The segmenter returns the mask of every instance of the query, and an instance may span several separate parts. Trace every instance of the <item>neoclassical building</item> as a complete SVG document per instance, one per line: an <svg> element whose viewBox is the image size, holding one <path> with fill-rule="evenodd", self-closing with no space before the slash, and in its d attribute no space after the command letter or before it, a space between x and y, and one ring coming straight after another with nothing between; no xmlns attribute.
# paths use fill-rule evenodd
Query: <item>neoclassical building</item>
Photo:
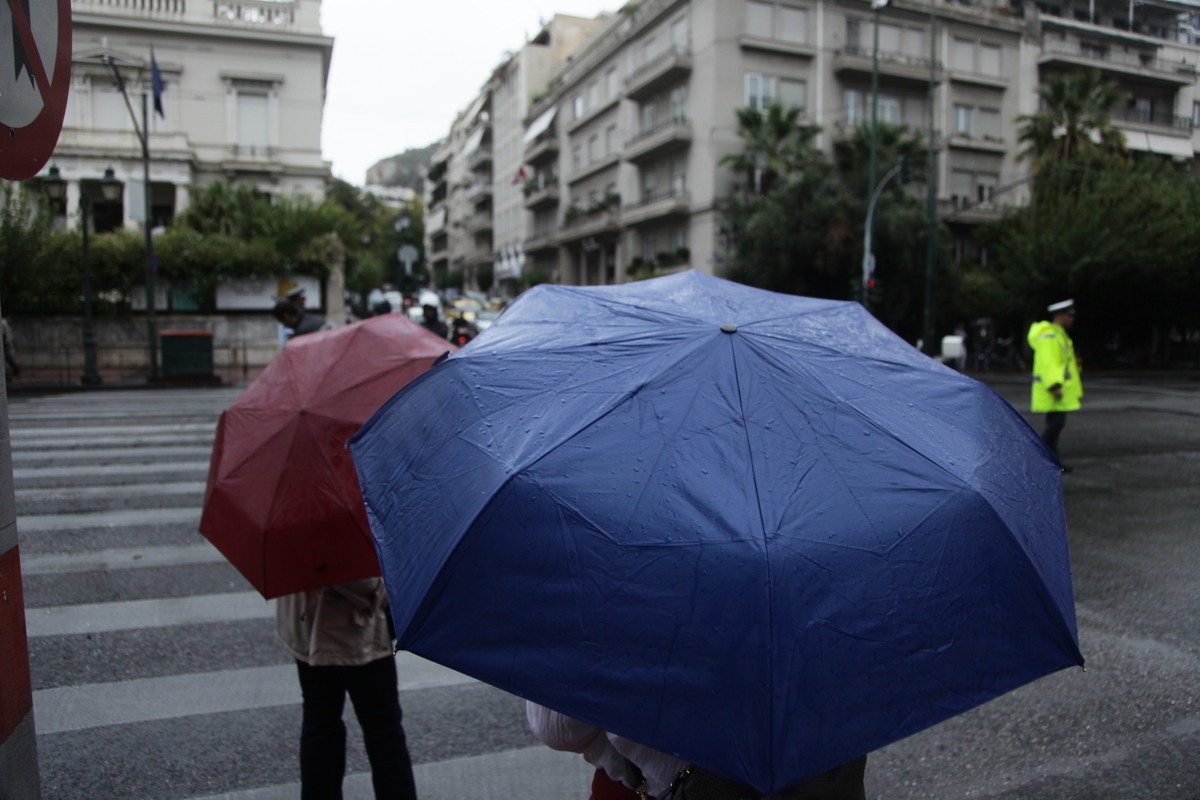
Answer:
<svg viewBox="0 0 1200 800"><path fill-rule="evenodd" d="M188 190L218 180L251 187L266 194L322 196L331 177L330 165L322 158L320 146L323 106L334 41L322 33L319 20L320 0L72 0L73 48L72 81L61 136L42 178L53 168L67 186L65 209L74 215L82 194L87 194L95 231L139 226L144 216L142 126L147 127L152 227L164 225L188 205ZM151 60L152 51L163 81L162 116L154 111ZM101 182L109 169L123 189L114 201L101 192Z"/></svg>

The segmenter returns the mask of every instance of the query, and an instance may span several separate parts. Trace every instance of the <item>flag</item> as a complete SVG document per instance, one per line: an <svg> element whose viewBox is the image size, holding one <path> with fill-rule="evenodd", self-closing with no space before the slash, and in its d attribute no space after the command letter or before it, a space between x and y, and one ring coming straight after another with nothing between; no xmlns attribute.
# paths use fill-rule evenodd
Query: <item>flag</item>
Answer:
<svg viewBox="0 0 1200 800"><path fill-rule="evenodd" d="M153 47L151 47L151 52L150 56L152 76L153 100L155 110L161 117L165 118L165 113L162 101L162 96L165 89L165 85L155 58Z"/></svg>
<svg viewBox="0 0 1200 800"><path fill-rule="evenodd" d="M524 181L527 177L526 169L524 165L522 165L514 177L512 182L514 186Z"/></svg>

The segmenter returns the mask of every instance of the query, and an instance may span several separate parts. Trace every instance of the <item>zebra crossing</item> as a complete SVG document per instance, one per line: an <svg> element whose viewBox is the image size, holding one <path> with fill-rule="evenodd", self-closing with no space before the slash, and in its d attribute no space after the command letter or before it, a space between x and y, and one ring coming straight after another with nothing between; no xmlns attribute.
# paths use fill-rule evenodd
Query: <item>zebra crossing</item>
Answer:
<svg viewBox="0 0 1200 800"><path fill-rule="evenodd" d="M119 389L9 398L9 425L43 798L190 798L208 800L273 800L298 796L299 690L293 666L274 638L273 610L198 532L198 523L217 415L238 395L239 387L162 389ZM591 769L577 756L549 751L528 733L521 700L406 652L397 655L402 705L420 793L427 800L471 798L565 798L586 796ZM371 797L368 768L355 725L351 721L346 798Z"/></svg>

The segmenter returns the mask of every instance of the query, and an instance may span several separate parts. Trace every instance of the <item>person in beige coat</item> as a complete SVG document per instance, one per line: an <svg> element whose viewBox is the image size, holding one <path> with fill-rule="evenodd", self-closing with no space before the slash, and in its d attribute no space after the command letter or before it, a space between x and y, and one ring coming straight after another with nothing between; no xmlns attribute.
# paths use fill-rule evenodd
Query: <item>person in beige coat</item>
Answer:
<svg viewBox="0 0 1200 800"><path fill-rule="evenodd" d="M341 800L346 758L346 730L341 718L347 693L362 731L376 800L416 800L417 795L402 720L385 588L380 578L370 578L284 596L277 600L277 636L296 662L303 699L303 718L300 748L301 800Z"/></svg>

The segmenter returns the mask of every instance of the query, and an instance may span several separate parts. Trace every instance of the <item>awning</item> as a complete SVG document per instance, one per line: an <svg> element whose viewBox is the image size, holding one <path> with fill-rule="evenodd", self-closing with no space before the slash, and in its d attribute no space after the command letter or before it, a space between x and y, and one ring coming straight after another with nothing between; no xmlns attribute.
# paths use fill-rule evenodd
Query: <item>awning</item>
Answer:
<svg viewBox="0 0 1200 800"><path fill-rule="evenodd" d="M523 139L524 144L530 143L548 128L552 122L557 111L557 106L553 106L536 119L526 132Z"/></svg>
<svg viewBox="0 0 1200 800"><path fill-rule="evenodd" d="M1138 131L1123 130L1127 146L1131 149L1179 158L1192 159L1195 155L1190 139L1182 138L1161 134Z"/></svg>
<svg viewBox="0 0 1200 800"><path fill-rule="evenodd" d="M426 231L430 234L434 234L445 228L447 216L447 211L444 207L435 211L426 218Z"/></svg>
<svg viewBox="0 0 1200 800"><path fill-rule="evenodd" d="M479 148L482 142L485 132L485 128L480 125L471 135L464 146L463 155L467 156L471 154Z"/></svg>

